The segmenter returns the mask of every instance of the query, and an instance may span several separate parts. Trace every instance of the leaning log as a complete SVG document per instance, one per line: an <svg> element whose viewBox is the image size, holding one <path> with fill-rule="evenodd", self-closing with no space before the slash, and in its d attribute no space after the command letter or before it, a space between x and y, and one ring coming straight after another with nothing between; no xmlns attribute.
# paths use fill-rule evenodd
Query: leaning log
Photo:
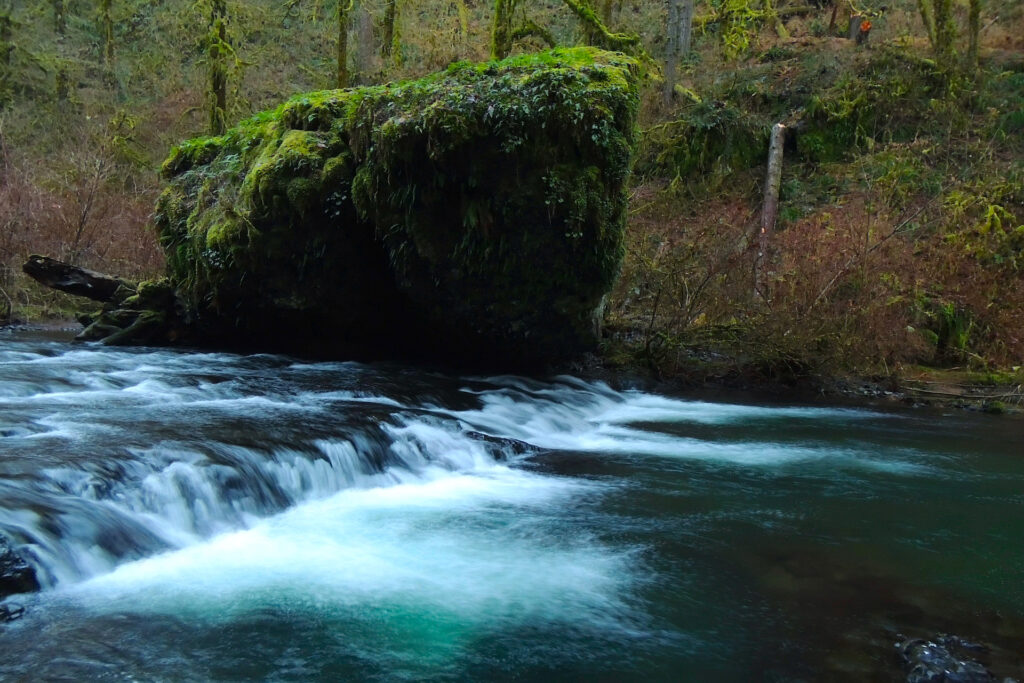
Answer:
<svg viewBox="0 0 1024 683"><path fill-rule="evenodd" d="M25 273L45 286L77 296L88 298L100 302L110 302L120 288L134 289L130 284L121 279L69 264L52 258L39 255L31 255L22 268Z"/></svg>

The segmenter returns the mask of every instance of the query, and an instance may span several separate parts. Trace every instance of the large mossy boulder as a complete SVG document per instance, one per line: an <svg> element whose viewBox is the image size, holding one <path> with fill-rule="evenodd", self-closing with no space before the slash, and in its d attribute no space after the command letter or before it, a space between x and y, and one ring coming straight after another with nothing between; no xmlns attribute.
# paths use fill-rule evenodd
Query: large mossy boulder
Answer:
<svg viewBox="0 0 1024 683"><path fill-rule="evenodd" d="M196 139L175 147L162 170L171 183L157 203L156 225L192 338L196 341L341 354L361 350L483 361L536 361L563 357L595 343L595 316L621 265L626 208L625 186L634 145L637 98L635 61L620 54L578 47L481 64L460 63L418 81L299 95L242 123L223 136Z"/></svg>

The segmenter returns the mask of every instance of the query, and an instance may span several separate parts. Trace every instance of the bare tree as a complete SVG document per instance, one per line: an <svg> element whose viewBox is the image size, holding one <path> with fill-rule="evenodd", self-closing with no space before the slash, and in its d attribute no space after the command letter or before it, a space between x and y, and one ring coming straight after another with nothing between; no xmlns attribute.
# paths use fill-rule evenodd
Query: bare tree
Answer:
<svg viewBox="0 0 1024 683"><path fill-rule="evenodd" d="M668 11L666 31L666 53L664 71L664 82L663 99L666 106L671 104L676 83L676 73L680 50L680 29L682 13L682 0L668 0Z"/></svg>

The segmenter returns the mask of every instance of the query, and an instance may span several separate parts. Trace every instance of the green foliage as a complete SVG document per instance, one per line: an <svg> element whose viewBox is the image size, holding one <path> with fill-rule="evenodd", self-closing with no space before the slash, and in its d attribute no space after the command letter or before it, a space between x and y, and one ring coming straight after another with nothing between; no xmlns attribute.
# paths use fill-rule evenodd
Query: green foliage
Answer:
<svg viewBox="0 0 1024 683"><path fill-rule="evenodd" d="M803 156L814 161L834 161L848 157L858 151L870 151L876 144L911 140L924 131L930 132L935 124L955 111L957 107L948 101L948 83L933 64L911 58L905 53L891 48L876 52L853 72L845 74L834 86L811 97L803 112L803 128L797 139L798 149Z"/></svg>
<svg viewBox="0 0 1024 683"><path fill-rule="evenodd" d="M769 13L757 0L714 0L711 4L719 20L718 24L724 51L728 57L734 58L746 53L761 23Z"/></svg>
<svg viewBox="0 0 1024 683"><path fill-rule="evenodd" d="M697 174L703 175L714 174L720 177L762 163L767 153L770 123L762 116L744 111L735 105L718 101L699 100L688 102L682 107L678 118L649 131L645 136L645 150L651 150L657 155L652 159L648 155L640 168L641 172L657 171L684 178Z"/></svg>

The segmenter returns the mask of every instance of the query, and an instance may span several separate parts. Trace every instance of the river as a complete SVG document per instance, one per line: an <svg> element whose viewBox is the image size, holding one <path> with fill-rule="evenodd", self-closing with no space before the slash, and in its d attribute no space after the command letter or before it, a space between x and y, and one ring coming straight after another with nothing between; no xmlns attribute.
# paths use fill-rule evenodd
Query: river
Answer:
<svg viewBox="0 0 1024 683"><path fill-rule="evenodd" d="M0 626L0 680L645 680L650 681L901 680L896 639L950 632L986 645L982 660L1001 676L1024 676L1024 424L1018 419L961 412L727 403L625 390L575 378L457 377L394 365L305 361L279 356L83 346L32 334L0 332L0 532L34 567L44 590L7 599L25 608L24 617Z"/></svg>

